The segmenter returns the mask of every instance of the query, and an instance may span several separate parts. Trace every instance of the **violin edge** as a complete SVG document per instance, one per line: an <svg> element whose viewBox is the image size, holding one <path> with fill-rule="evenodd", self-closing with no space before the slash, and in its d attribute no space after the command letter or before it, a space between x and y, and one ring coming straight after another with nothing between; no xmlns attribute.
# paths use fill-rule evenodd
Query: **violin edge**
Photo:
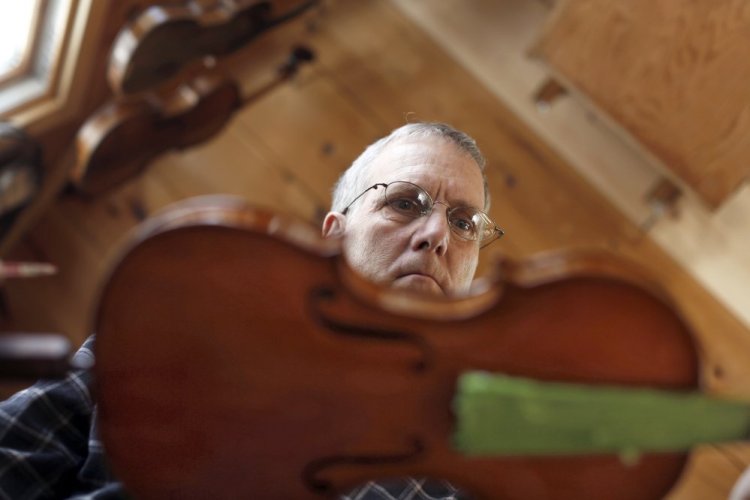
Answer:
<svg viewBox="0 0 750 500"><path fill-rule="evenodd" d="M684 323L689 325L669 290L653 278L646 268L633 261L609 251L598 249L566 248L538 253L522 259L512 259L502 256L489 274L476 279L468 293L460 296L432 296L404 290L394 290L370 281L351 268L343 257L341 240L324 238L307 220L253 204L240 196L225 194L208 194L185 199L166 206L127 233L114 250L102 279L100 292L126 255L144 241L159 234L179 229L204 225L219 226L229 229L248 230L274 237L320 257L334 259L339 281L360 301L380 307L392 314L418 319L425 318L446 321L466 319L487 311L501 300L508 287L528 289L564 278L575 277L611 278L640 288L676 311Z"/></svg>
<svg viewBox="0 0 750 500"><path fill-rule="evenodd" d="M501 282L521 288L532 288L564 278L576 277L607 278L623 282L641 288L662 302L679 311L680 309L674 297L667 287L657 280L653 273L644 265L615 252L599 248L565 247L535 253L522 259L512 259L500 256L489 276L490 282Z"/></svg>

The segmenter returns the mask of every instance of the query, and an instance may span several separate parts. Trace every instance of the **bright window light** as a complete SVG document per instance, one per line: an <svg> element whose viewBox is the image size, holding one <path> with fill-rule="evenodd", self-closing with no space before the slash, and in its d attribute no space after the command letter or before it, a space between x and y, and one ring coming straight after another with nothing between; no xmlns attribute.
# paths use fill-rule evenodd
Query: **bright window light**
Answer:
<svg viewBox="0 0 750 500"><path fill-rule="evenodd" d="M40 0L0 0L0 79L20 66L27 55L33 40L35 18L40 8Z"/></svg>
<svg viewBox="0 0 750 500"><path fill-rule="evenodd" d="M56 99L56 89L61 80L60 69L64 63L63 42L72 32L77 7L83 0L0 0L0 121L7 121L16 113L24 109L28 109L45 100ZM88 13L87 8L81 11L83 16Z"/></svg>

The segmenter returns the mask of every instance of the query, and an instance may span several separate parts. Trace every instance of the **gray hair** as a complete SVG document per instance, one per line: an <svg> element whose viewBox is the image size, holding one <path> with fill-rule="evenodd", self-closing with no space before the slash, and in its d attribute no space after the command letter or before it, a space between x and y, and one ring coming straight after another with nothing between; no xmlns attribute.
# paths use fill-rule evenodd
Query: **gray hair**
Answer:
<svg viewBox="0 0 750 500"><path fill-rule="evenodd" d="M388 135L371 144L364 151L341 176L333 187L331 211L342 212L352 200L369 186L364 185L369 182L367 173L368 166L382 153L386 146L397 140L414 137L420 138L431 137L440 137L451 141L460 149L471 156L482 173L484 188L484 211L488 211L490 204L490 195L485 170L486 161L473 138L445 123L420 122L404 125L394 130Z"/></svg>

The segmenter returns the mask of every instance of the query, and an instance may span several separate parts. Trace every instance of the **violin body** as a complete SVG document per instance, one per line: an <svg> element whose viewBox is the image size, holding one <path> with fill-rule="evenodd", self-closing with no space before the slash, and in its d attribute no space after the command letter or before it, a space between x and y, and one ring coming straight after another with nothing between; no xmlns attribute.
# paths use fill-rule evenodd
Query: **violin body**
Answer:
<svg viewBox="0 0 750 500"><path fill-rule="evenodd" d="M444 478L482 499L656 499L664 497L682 472L686 453L652 453L627 466L616 455L466 457L452 447L454 419L451 409L457 378L463 370L483 370L548 380L687 390L698 387L698 362L692 336L677 313L624 264L601 256L594 260L557 255L524 263L501 263L497 282L462 299L436 298L383 289L359 277L345 265L337 241L322 240L314 228L269 212L255 209L234 198L211 197L185 203L145 223L121 255L103 287L95 323L100 430L114 472L137 498L333 498L368 480L404 476Z"/></svg>
<svg viewBox="0 0 750 500"><path fill-rule="evenodd" d="M165 96L153 96L149 99L111 102L104 106L88 119L76 137L76 164L70 175L71 181L78 191L92 195L99 194L140 173L153 159L170 149L181 149L198 144L212 137L228 123L230 118L242 103L239 87L236 83L216 75L201 75Z"/></svg>
<svg viewBox="0 0 750 500"><path fill-rule="evenodd" d="M107 103L87 120L76 136L76 162L70 174L71 183L81 193L97 195L113 188L139 174L157 157L169 150L181 150L210 139L226 125L236 111L260 98L294 76L302 64L312 62L314 53L303 45L292 48L289 56L271 80L248 95L242 95L239 83L213 72L206 71L172 89L165 89L134 99L121 100Z"/></svg>
<svg viewBox="0 0 750 500"><path fill-rule="evenodd" d="M209 139L227 124L235 111L261 97L295 75L300 65L311 61L314 55L310 49L298 46L292 49L289 58L281 65L273 79L249 95L243 95L239 83L217 73L216 58L234 52L253 40L263 32L294 18L316 4L318 0L277 0L273 2L254 0L233 0L211 3L187 2L183 5L150 6L120 31L114 43L108 67L109 81L117 99L104 105L86 120L76 136L76 163L69 176L72 184L81 194L98 195L139 174L156 157L169 150L186 148Z"/></svg>

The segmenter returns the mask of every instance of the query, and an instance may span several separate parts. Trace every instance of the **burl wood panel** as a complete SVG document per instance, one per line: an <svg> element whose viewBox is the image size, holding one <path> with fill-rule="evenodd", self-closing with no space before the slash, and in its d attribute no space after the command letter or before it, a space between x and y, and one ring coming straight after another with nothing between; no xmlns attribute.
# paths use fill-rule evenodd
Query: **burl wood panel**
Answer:
<svg viewBox="0 0 750 500"><path fill-rule="evenodd" d="M543 33L531 53L546 63L554 74L590 103L655 159L694 189L710 208L716 208L734 192L750 172L750 87L746 84L750 77L750 4L744 0L702 0L691 2L675 0L630 0L626 2L605 2L598 0L564 0L559 3Z"/></svg>

